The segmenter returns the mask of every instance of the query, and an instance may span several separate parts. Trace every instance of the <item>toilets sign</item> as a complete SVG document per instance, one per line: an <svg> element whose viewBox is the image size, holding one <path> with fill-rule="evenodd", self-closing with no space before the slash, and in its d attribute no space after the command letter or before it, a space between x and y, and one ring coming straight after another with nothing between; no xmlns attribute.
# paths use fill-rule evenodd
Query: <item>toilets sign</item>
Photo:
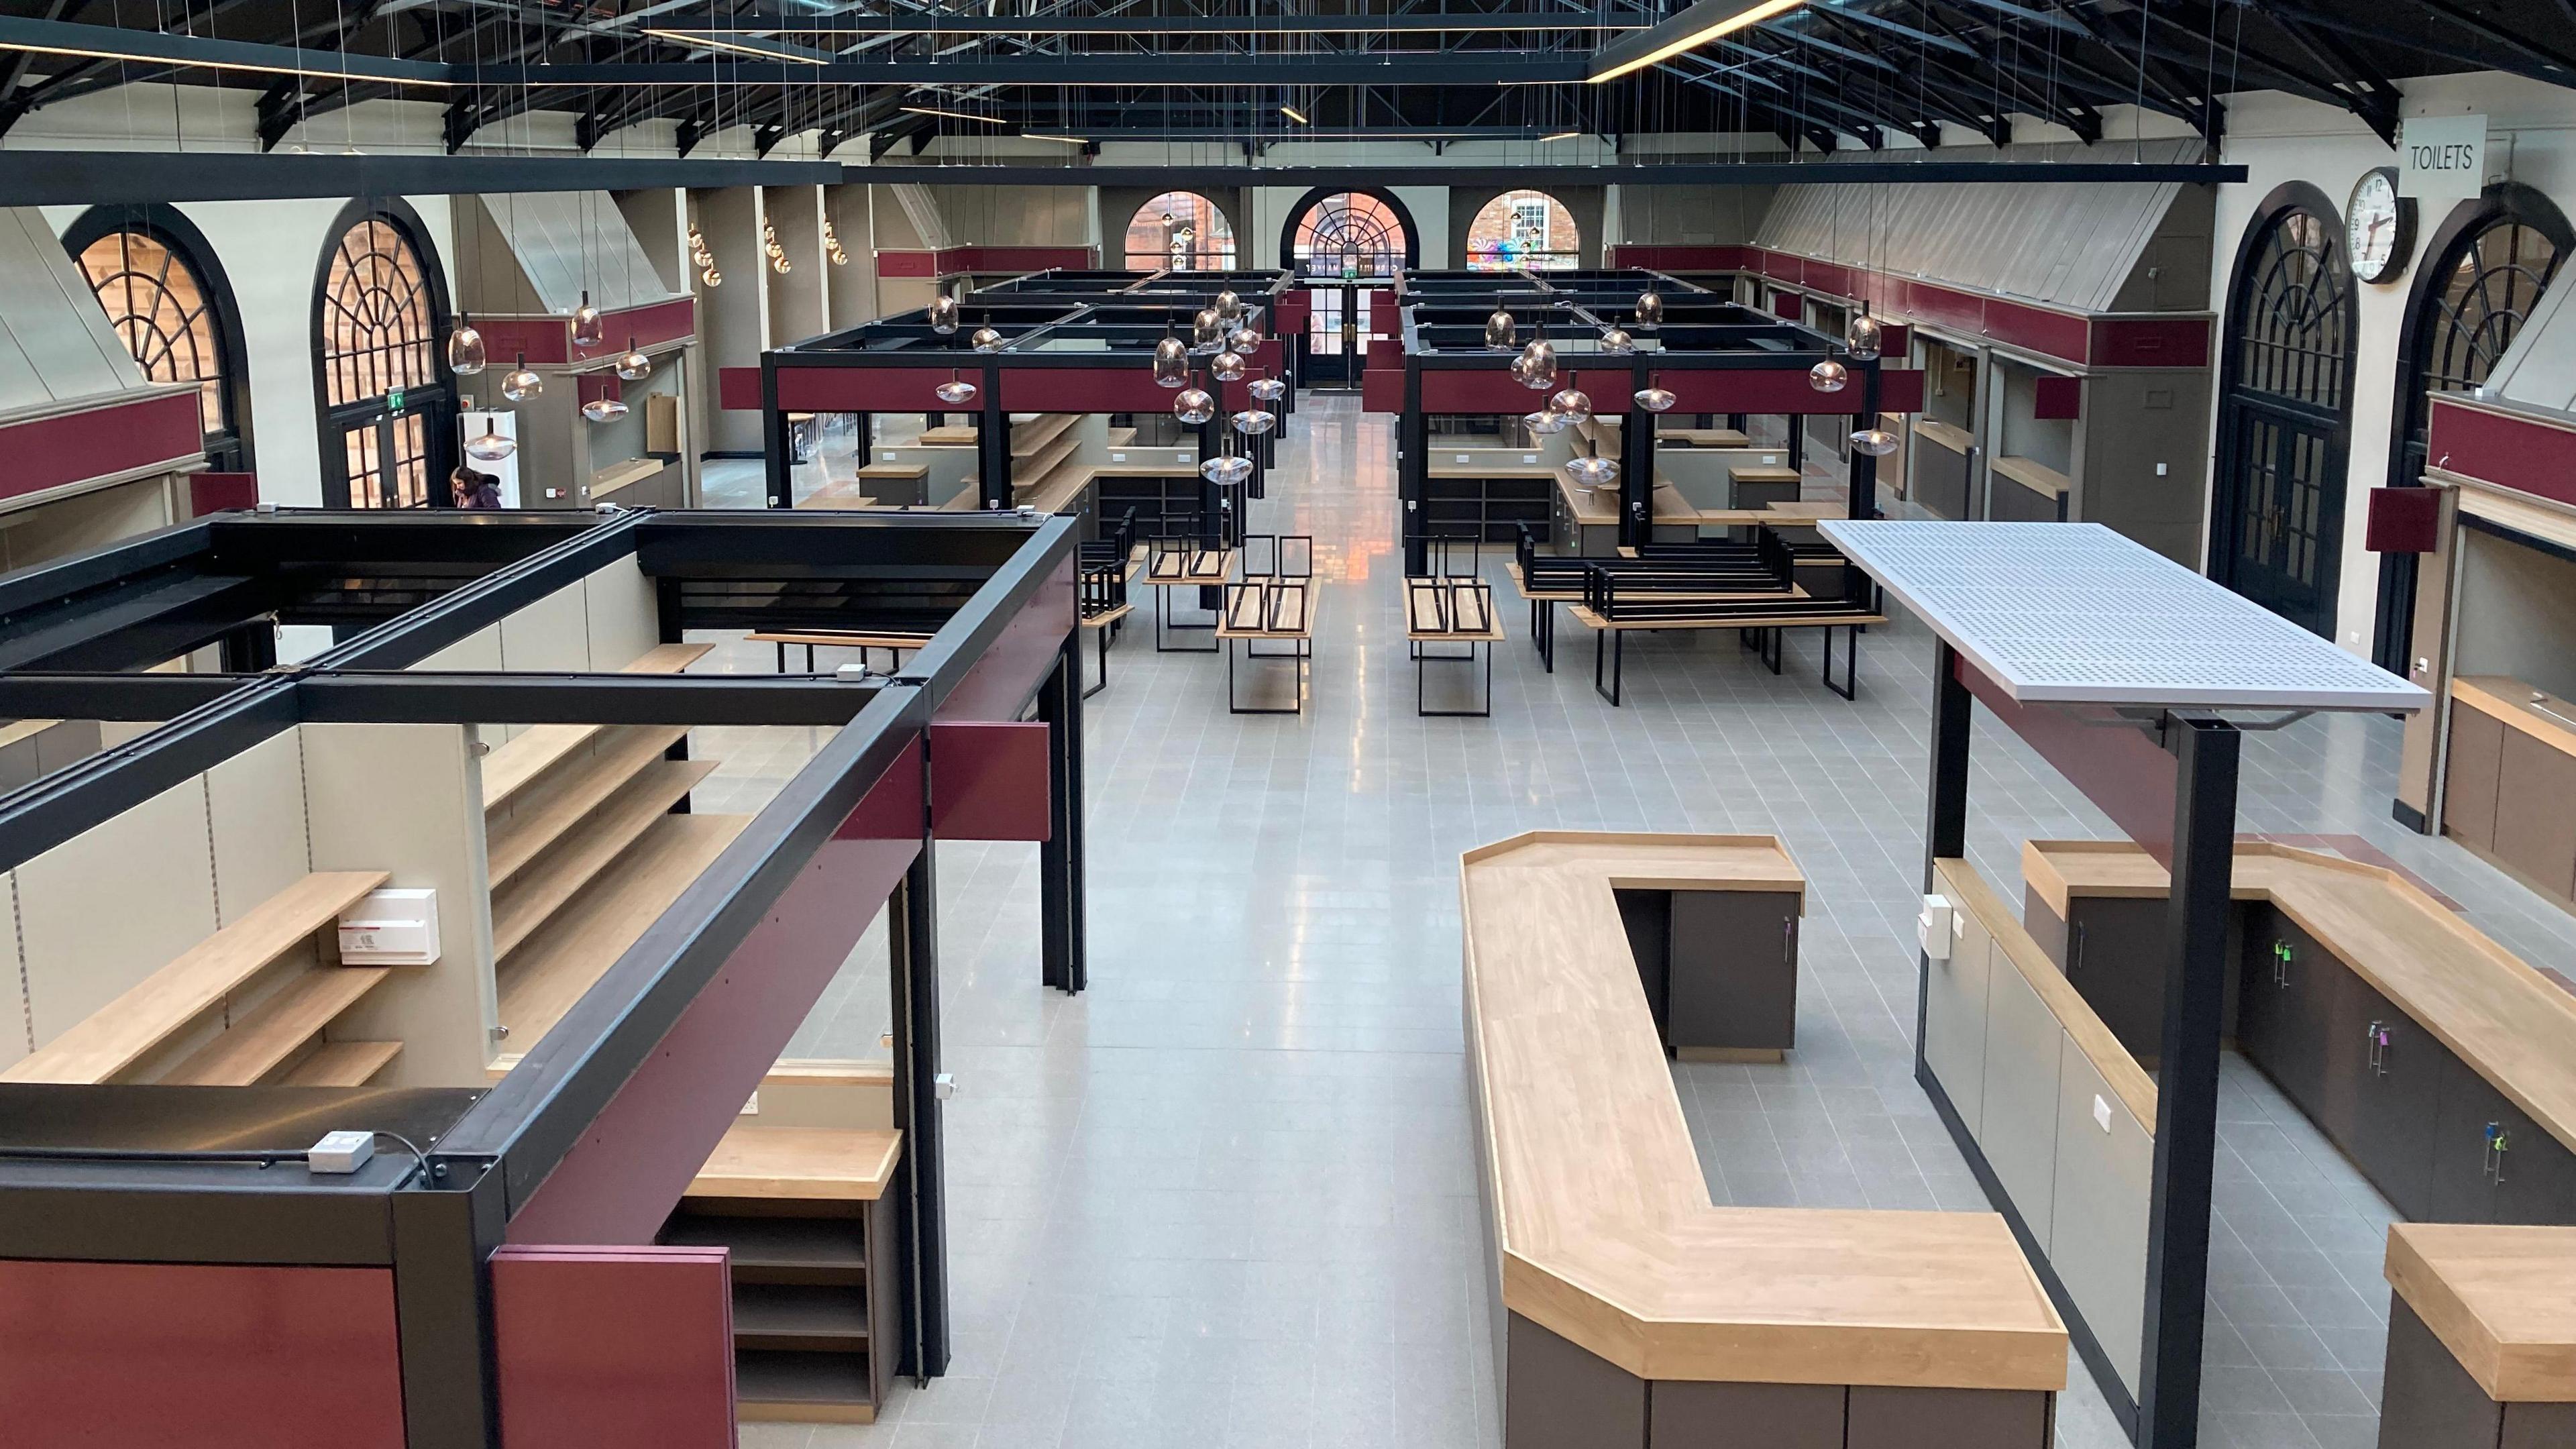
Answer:
<svg viewBox="0 0 2576 1449"><path fill-rule="evenodd" d="M2408 118L2403 122L2398 148L2401 155L2399 195L2430 200L2472 199L2481 193L2486 176L2487 119L2484 115Z"/></svg>

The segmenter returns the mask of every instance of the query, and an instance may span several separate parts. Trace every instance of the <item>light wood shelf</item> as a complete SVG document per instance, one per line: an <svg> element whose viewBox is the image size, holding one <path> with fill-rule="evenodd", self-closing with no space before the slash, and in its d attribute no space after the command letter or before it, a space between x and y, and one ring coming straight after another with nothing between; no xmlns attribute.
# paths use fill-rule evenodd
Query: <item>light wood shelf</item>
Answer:
<svg viewBox="0 0 2576 1449"><path fill-rule="evenodd" d="M493 891L492 916L495 958L506 957L604 870L717 766L714 760L667 761L655 759L559 840L538 866Z"/></svg>
<svg viewBox="0 0 2576 1449"><path fill-rule="evenodd" d="M487 808L489 881L495 891L658 759L687 733L686 726L629 726L603 738L591 753L556 756L560 767L547 772L545 793L493 821Z"/></svg>
<svg viewBox="0 0 2576 1449"><path fill-rule="evenodd" d="M245 1086L257 1083L318 1037L329 1024L393 974L395 967L324 966L297 975L183 1063L159 1079L162 1085Z"/></svg>
<svg viewBox="0 0 2576 1449"><path fill-rule="evenodd" d="M659 815L618 863L619 868L600 877L498 965L499 1016L515 1052L530 1050L750 821L749 815L696 815Z"/></svg>
<svg viewBox="0 0 2576 1449"><path fill-rule="evenodd" d="M901 1132L887 1129L794 1128L739 1125L727 1132L686 1190L689 1197L872 1201L885 1191L900 1156Z"/></svg>
<svg viewBox="0 0 2576 1449"><path fill-rule="evenodd" d="M589 484L589 495L595 500L657 475L670 465L658 458L640 457L611 465L594 473Z"/></svg>
<svg viewBox="0 0 2576 1449"><path fill-rule="evenodd" d="M212 935L0 1075L0 1081L100 1084L115 1079L288 953L337 921L341 913L391 878L383 871L337 871L311 873Z"/></svg>
<svg viewBox="0 0 2576 1449"><path fill-rule="evenodd" d="M2016 455L1999 455L1993 459L1991 466L1994 473L2042 495L2053 499L2065 497L2071 488L2071 479L2065 474L2029 458Z"/></svg>
<svg viewBox="0 0 2576 1449"><path fill-rule="evenodd" d="M1078 422L1082 415L1069 413L1051 413L1040 415L1026 422L1014 425L1011 431L1012 458L1016 461L1036 456L1055 442Z"/></svg>
<svg viewBox="0 0 2576 1449"><path fill-rule="evenodd" d="M1038 452L1024 457L1014 455L1013 474L1015 487L1028 487L1041 481L1080 451L1081 442L1078 438L1066 436L1055 439Z"/></svg>
<svg viewBox="0 0 2576 1449"><path fill-rule="evenodd" d="M355 1087L367 1084L401 1052L403 1044L398 1041L326 1041L278 1078L281 1085Z"/></svg>

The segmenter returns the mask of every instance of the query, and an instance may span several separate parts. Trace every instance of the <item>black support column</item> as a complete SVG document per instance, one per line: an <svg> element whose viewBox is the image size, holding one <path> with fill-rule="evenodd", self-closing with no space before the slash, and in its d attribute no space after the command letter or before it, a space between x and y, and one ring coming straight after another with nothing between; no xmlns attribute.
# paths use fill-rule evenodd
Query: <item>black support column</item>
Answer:
<svg viewBox="0 0 2576 1449"><path fill-rule="evenodd" d="M998 369L989 363L983 369L978 440L979 478L979 507L984 511L1009 510L1015 503L1012 478L1012 451L1009 417L999 396Z"/></svg>
<svg viewBox="0 0 2576 1449"><path fill-rule="evenodd" d="M773 360L764 355L762 362L762 406L765 501L769 508L784 509L792 507L792 453L786 412L779 406L776 368Z"/></svg>
<svg viewBox="0 0 2576 1449"><path fill-rule="evenodd" d="M1632 361L1630 376L1631 395L1621 430L1619 538L1622 547L1640 548L1651 539L1654 459L1654 431L1659 415L1634 406L1633 395L1651 385L1652 373L1642 360Z"/></svg>
<svg viewBox="0 0 2576 1449"><path fill-rule="evenodd" d="M1404 551L1404 569L1409 576L1428 572L1427 511L1423 505L1427 494L1428 422L1423 410L1422 370L1418 356L1407 354L1403 406L1398 425L1398 441L1399 535Z"/></svg>
<svg viewBox="0 0 2576 1449"><path fill-rule="evenodd" d="M1849 450L1849 517L1868 521L1877 517L1877 458L1861 450L1855 445ZM1857 416L1856 429L1876 428L1881 417L1883 381L1880 362L1872 360L1862 368L1862 410Z"/></svg>
<svg viewBox="0 0 2576 1449"><path fill-rule="evenodd" d="M1067 635L1059 652L1059 661L1038 694L1038 717L1050 730L1049 771L1050 833L1040 850L1043 983L1067 993L1080 992L1087 983L1087 963L1084 864L1084 807L1080 630Z"/></svg>
<svg viewBox="0 0 2576 1449"><path fill-rule="evenodd" d="M1964 858L1973 696L1959 677L1959 657L1954 646L1943 640L1937 647L1935 666L1935 695L1931 741L1930 782L1922 892L1929 895L1936 884L1935 862L1944 858ZM1928 1073L1923 1047L1930 964L1928 957L1918 957L1918 1006L1914 1037L1917 1045L1915 1067L1918 1080Z"/></svg>
<svg viewBox="0 0 2576 1449"><path fill-rule="evenodd" d="M2133 1440L2143 1449L2188 1449L2197 1444L2220 1048L2241 735L2225 720L2203 717L2176 720L2177 792L2168 914L2168 958L2151 1195L2139 1426Z"/></svg>
<svg viewBox="0 0 2576 1449"><path fill-rule="evenodd" d="M944 1374L950 1358L944 1216L944 1163L939 1086L940 1054L933 845L926 832L921 852L887 903L895 1091L892 1105L895 1126L904 1133L901 1167L897 1177L898 1281L903 1329L895 1369L920 1381Z"/></svg>

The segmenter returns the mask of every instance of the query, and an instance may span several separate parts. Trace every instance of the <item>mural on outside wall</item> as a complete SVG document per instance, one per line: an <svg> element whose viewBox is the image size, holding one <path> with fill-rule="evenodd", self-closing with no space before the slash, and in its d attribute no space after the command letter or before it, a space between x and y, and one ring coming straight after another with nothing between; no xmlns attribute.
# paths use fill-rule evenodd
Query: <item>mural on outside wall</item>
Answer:
<svg viewBox="0 0 2576 1449"><path fill-rule="evenodd" d="M1126 226L1124 243L1125 265L1129 270L1217 271L1234 269L1236 262L1236 243L1230 224L1211 199L1195 193L1174 190L1155 197L1139 208Z"/></svg>
<svg viewBox="0 0 2576 1449"><path fill-rule="evenodd" d="M1571 270L1579 266L1579 235L1569 210L1555 198L1541 191L1517 190L1495 197L1478 212L1470 226L1467 241L1467 269L1489 272Z"/></svg>
<svg viewBox="0 0 2576 1449"><path fill-rule="evenodd" d="M1292 243L1292 262L1301 275L1349 279L1391 277L1401 269L1409 246L1404 229L1393 210L1375 196L1347 192L1328 196L1310 206L1297 222Z"/></svg>

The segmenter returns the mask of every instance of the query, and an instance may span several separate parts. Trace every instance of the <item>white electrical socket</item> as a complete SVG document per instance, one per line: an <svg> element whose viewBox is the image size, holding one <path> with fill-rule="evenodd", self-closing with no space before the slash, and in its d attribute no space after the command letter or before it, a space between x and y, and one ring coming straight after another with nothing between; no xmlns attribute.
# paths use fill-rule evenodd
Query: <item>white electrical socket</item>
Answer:
<svg viewBox="0 0 2576 1449"><path fill-rule="evenodd" d="M2111 1130L2112 1120L2112 1110L2106 1099L2097 1094L2093 1097L2092 1115L2098 1127L2107 1134Z"/></svg>
<svg viewBox="0 0 2576 1449"><path fill-rule="evenodd" d="M1128 455L1123 452L1117 452L1113 451L1111 455L1113 463L1125 464L1128 460Z"/></svg>
<svg viewBox="0 0 2576 1449"><path fill-rule="evenodd" d="M340 1130L327 1133L307 1151L307 1168L311 1173L339 1175L354 1173L372 1159L374 1152L372 1131Z"/></svg>
<svg viewBox="0 0 2576 1449"><path fill-rule="evenodd" d="M1524 453L1521 460L1523 464L1535 464L1538 460L1538 456L1533 453Z"/></svg>
<svg viewBox="0 0 2576 1449"><path fill-rule="evenodd" d="M1455 461L1459 464L1467 464L1471 462L1471 458L1469 454L1461 453L1455 455Z"/></svg>

